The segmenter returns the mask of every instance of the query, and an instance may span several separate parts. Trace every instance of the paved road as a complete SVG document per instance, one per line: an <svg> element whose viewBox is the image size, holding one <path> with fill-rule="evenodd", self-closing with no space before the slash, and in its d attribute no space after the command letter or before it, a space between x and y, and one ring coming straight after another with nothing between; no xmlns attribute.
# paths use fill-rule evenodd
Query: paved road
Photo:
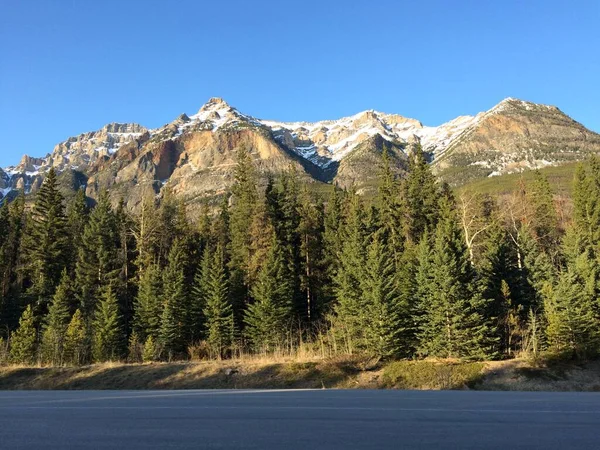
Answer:
<svg viewBox="0 0 600 450"><path fill-rule="evenodd" d="M416 448L471 449L498 448L587 449L600 448L600 393L543 393L364 391L311 390L307 391L15 391L0 392L0 449L78 448L93 449L161 449L198 448L219 449L232 448L255 449L352 449Z"/></svg>

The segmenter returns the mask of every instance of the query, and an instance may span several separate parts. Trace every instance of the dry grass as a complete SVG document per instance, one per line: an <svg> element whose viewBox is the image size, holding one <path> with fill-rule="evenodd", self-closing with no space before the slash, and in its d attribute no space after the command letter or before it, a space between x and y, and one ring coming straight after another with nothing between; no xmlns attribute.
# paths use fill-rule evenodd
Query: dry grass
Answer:
<svg viewBox="0 0 600 450"><path fill-rule="evenodd" d="M267 388L308 388L341 387L359 371L354 362L346 360L310 361L289 360L285 361L275 361L256 357L225 361L134 364L110 363L93 365L77 368L30 367L12 366L0 368L0 389L188 389Z"/></svg>
<svg viewBox="0 0 600 450"><path fill-rule="evenodd" d="M498 362L470 363L455 361L399 361L382 364L367 358L346 356L326 359L317 359L314 355L273 357L265 356L243 356L236 360L137 364L108 363L74 368L8 366L0 367L0 389L168 389L327 388L360 388L518 390L537 391L600 391L600 362L579 366L572 365L564 366L540 367L522 359Z"/></svg>
<svg viewBox="0 0 600 450"><path fill-rule="evenodd" d="M579 365L571 363L549 365L534 363L526 359L516 359L507 361L491 362L486 363L483 381L478 388L486 390L521 391L600 391L600 361Z"/></svg>

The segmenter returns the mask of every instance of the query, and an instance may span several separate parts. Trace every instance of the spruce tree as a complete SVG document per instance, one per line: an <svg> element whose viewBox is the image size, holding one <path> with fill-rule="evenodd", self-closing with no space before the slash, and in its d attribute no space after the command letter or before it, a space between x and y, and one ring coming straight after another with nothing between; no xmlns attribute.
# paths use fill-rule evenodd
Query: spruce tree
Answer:
<svg viewBox="0 0 600 450"><path fill-rule="evenodd" d="M26 268L31 284L29 291L36 303L34 313L39 319L47 313L48 304L54 291L60 280L62 270L69 264L69 236L63 197L59 191L55 170L50 169L40 190L36 195L35 202L27 229L26 239L24 243L27 264Z"/></svg>
<svg viewBox="0 0 600 450"><path fill-rule="evenodd" d="M339 265L334 280L334 285L336 301L335 312L342 331L347 350L351 353L356 349L363 347L363 334L368 318L366 312L363 307L361 281L363 279L366 257L365 250L366 234L364 220L364 214L361 199L353 192L346 203L348 208L344 222L341 252L339 258Z"/></svg>
<svg viewBox="0 0 600 450"><path fill-rule="evenodd" d="M432 231L438 221L439 213L439 209L438 202L440 194L435 177L432 173L425 154L419 144L415 144L412 149L412 153L409 158L409 168L408 175L403 184L403 198L407 238L414 243L418 243L421 237L427 230Z"/></svg>
<svg viewBox="0 0 600 450"><path fill-rule="evenodd" d="M477 285L475 275L468 257L468 252L461 231L458 227L452 200L444 198L441 202L441 219L435 232L433 244L429 252L422 251L419 270L419 297L421 313L421 320L418 334L419 342L419 353L424 356L482 358L491 354L493 350L492 344L495 328L482 316L487 302L483 299ZM420 245L427 246L426 241Z"/></svg>
<svg viewBox="0 0 600 450"><path fill-rule="evenodd" d="M556 276L556 268L552 262L551 258L538 243L527 225L523 225L519 238L518 246L522 256L521 283L522 304L525 310L533 309L535 311L542 311L544 299L551 290L552 283Z"/></svg>
<svg viewBox="0 0 600 450"><path fill-rule="evenodd" d="M379 178L378 195L376 201L379 217L378 227L382 230L382 237L391 251L394 262L397 266L400 261L404 245L404 237L402 236L403 226L403 207L400 195L400 186L391 169L389 153L384 148L383 157L383 166Z"/></svg>
<svg viewBox="0 0 600 450"><path fill-rule="evenodd" d="M526 320L526 315L531 305L529 300L534 293L529 281L521 278L521 274L517 267L514 249L510 243L506 232L497 221L490 226L483 241L480 262L478 267L484 298L489 300L483 315L494 323L497 331L499 351L510 355L512 350L516 350L518 342L518 334Z"/></svg>
<svg viewBox="0 0 600 450"><path fill-rule="evenodd" d="M64 361L64 342L71 317L72 300L71 280L66 270L64 270L61 281L55 293L47 315L45 321L45 327L42 337L42 353L44 360L54 365L62 365Z"/></svg>
<svg viewBox="0 0 600 450"><path fill-rule="evenodd" d="M7 232L3 237L0 250L0 332L8 339L8 331L16 328L21 313L22 293L23 289L22 264L23 255L21 251L23 234L26 222L25 201L22 192L11 204L4 203L2 209L6 224Z"/></svg>
<svg viewBox="0 0 600 450"><path fill-rule="evenodd" d="M123 327L118 301L111 288L109 287L102 293L96 309L92 325L93 334L92 349L92 354L95 361L100 362L120 360L124 355L126 344L126 338Z"/></svg>
<svg viewBox="0 0 600 450"><path fill-rule="evenodd" d="M189 342L191 328L189 310L189 292L184 269L187 263L184 243L176 239L169 255L169 262L163 273L163 301L161 321L159 336L160 342L168 359L181 356L185 353L186 346Z"/></svg>
<svg viewBox="0 0 600 450"><path fill-rule="evenodd" d="M298 231L300 242L299 248L300 264L299 287L304 299L303 312L309 324L316 323L329 306L324 291L325 276L323 268L324 250L323 234L324 230L324 220L323 205L319 199L313 199L305 185L300 195L299 204L299 216Z"/></svg>
<svg viewBox="0 0 600 450"><path fill-rule="evenodd" d="M323 255L322 259L323 273L322 294L324 298L323 303L329 305L335 300L335 296L333 280L338 270L342 245L343 207L343 192L336 186L334 186L329 196L325 205L323 224L324 226L322 239L323 243Z"/></svg>
<svg viewBox="0 0 600 450"><path fill-rule="evenodd" d="M388 248L380 233L376 233L371 242L368 249L364 275L361 281L363 294L362 299L368 319L367 327L364 331L365 337L365 349L374 355L384 358L398 357L401 353L402 347L401 337L404 330L402 329L403 317L406 313L403 309L403 305L401 301L396 270L392 253Z"/></svg>
<svg viewBox="0 0 600 450"><path fill-rule="evenodd" d="M37 331L35 325L33 310L30 304L24 311L19 321L19 328L11 335L10 350L11 361L14 363L30 365L35 363L37 359Z"/></svg>
<svg viewBox="0 0 600 450"><path fill-rule="evenodd" d="M161 230L161 226L155 203L153 192L145 195L142 201L142 205L133 229L133 235L135 239L135 243L137 256L135 262L140 280L148 268L153 265L158 263L158 259L159 238Z"/></svg>
<svg viewBox="0 0 600 450"><path fill-rule="evenodd" d="M84 232L89 216L89 210L84 188L80 188L75 196L69 204L67 210L67 224L69 231L69 238L70 240L68 244L69 254L69 271L74 270L77 261L79 250L79 246L82 241Z"/></svg>
<svg viewBox="0 0 600 450"><path fill-rule="evenodd" d="M582 288L583 281L578 276L575 270L571 269L561 273L552 295L546 298L545 307L545 312L547 324L546 335L550 350L563 357L574 357L580 359L586 359L597 355L600 348L600 332L598 328L598 320L594 313L592 298Z"/></svg>
<svg viewBox="0 0 600 450"><path fill-rule="evenodd" d="M86 328L83 316L80 309L77 309L73 315L69 323L64 340L64 359L66 364L77 366L84 364L90 360L90 343L89 334Z"/></svg>
<svg viewBox="0 0 600 450"><path fill-rule="evenodd" d="M534 173L534 181L528 189L528 195L532 210L532 221L531 230L538 244L542 250L555 259L560 239L560 232L558 223L558 219L554 203L552 190L548 180L538 169Z"/></svg>
<svg viewBox="0 0 600 450"><path fill-rule="evenodd" d="M146 267L142 274L139 284L139 288L135 301L133 328L143 342L148 336L153 336L155 340L158 336L160 328L160 319L162 311L162 282L160 268L153 264Z"/></svg>
<svg viewBox="0 0 600 450"><path fill-rule="evenodd" d="M220 358L224 357L229 353L233 343L234 331L234 323L233 310L229 300L227 276L223 256L223 249L218 245L214 252L206 248L201 271L201 277L203 305L202 314L204 321L204 335L213 356Z"/></svg>
<svg viewBox="0 0 600 450"><path fill-rule="evenodd" d="M100 196L97 206L93 210L84 231L76 266L76 287L77 295L80 301L82 313L86 321L90 320L95 310L96 302L100 292L110 286L114 293L122 291L119 287L120 281L120 273L122 269L119 256L120 238L116 221L107 193L103 192Z"/></svg>
<svg viewBox="0 0 600 450"><path fill-rule="evenodd" d="M596 254L599 254L600 236L600 159L594 155L586 164L580 164L576 171L573 192L573 199L574 207L573 216L576 228L581 235L585 240L584 245L591 246Z"/></svg>
<svg viewBox="0 0 600 450"><path fill-rule="evenodd" d="M144 344L142 355L142 359L144 363L152 362L156 360L158 356L158 354L156 342L152 335L149 335L146 340Z"/></svg>
<svg viewBox="0 0 600 450"><path fill-rule="evenodd" d="M306 297L301 294L300 281L300 268L301 264L300 255L300 236L298 232L300 221L299 207L300 181L297 171L294 166L290 166L279 178L275 188L276 192L272 201L270 195L266 195L266 206L270 221L276 232L287 267L294 295L294 308L297 315L304 320L308 320L307 313Z"/></svg>
<svg viewBox="0 0 600 450"><path fill-rule="evenodd" d="M244 320L246 327L245 332L254 350L259 351L272 351L285 342L286 333L290 327L293 310L293 287L289 277L288 267L285 263L284 255L277 237L273 235L270 248L265 261L252 288L252 295L254 302L249 305L245 313Z"/></svg>
<svg viewBox="0 0 600 450"><path fill-rule="evenodd" d="M234 175L235 180L231 192L231 205L228 216L229 220L230 239L228 252L230 256L231 287L233 297L239 299L243 305L248 301L250 272L249 272L252 241L249 226L255 216L258 203L257 177L250 153L246 148L241 147L237 153L237 163Z"/></svg>

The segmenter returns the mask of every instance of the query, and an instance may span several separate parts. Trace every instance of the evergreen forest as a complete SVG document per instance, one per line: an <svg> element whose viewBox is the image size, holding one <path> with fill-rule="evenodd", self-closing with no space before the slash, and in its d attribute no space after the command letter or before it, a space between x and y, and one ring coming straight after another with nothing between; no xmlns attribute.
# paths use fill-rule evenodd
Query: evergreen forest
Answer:
<svg viewBox="0 0 600 450"><path fill-rule="evenodd" d="M580 165L575 175L572 199L559 204L541 171L509 195L493 197L463 189L455 190L435 179L424 153L418 147L411 153L405 177L395 174L384 151L376 196L367 198L352 190L333 189L321 196L292 169L263 183L246 148L238 151L234 185L218 205L204 205L198 220L190 221L184 204L168 192L159 199L152 192L134 214L111 201L106 191L93 204L82 189L68 202L58 187L57 174L51 169L38 193L32 199L21 196L0 206L0 362L21 364L78 365L108 361L136 362L234 358L243 354L291 354L306 345L324 356L363 354L384 360L434 358L483 360L545 354L567 359L589 360L600 352L600 159L592 159Z"/></svg>

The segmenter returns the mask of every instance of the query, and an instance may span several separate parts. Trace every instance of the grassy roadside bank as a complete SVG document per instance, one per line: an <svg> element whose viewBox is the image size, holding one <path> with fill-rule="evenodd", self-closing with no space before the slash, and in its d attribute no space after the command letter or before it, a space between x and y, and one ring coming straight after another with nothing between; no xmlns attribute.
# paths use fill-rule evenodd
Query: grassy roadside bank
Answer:
<svg viewBox="0 0 600 450"><path fill-rule="evenodd" d="M441 389L512 390L575 391L600 391L600 363L592 363L585 366L570 365L549 367L534 367L524 360L479 363L439 361L402 361L380 364L358 359L344 358L331 360L270 362L262 360L182 363L126 364L105 364L74 368L24 367L14 366L0 367L0 389L9 390L32 389L236 389L260 388L267 389L304 388Z"/></svg>

